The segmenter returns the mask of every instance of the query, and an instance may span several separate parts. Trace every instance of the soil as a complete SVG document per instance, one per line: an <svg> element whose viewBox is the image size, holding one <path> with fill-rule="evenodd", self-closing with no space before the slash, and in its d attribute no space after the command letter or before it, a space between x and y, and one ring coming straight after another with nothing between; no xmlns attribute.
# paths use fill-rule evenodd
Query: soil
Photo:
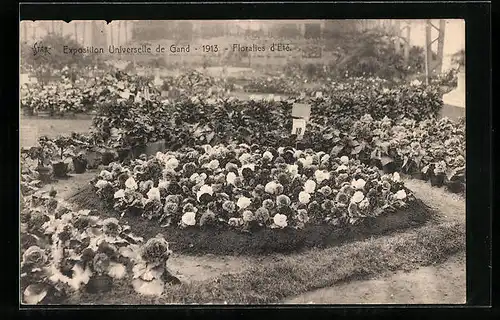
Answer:
<svg viewBox="0 0 500 320"><path fill-rule="evenodd" d="M424 224L434 213L418 199L411 207L401 211L367 220L358 225L343 227L324 225L309 226L302 230L289 229L279 230L263 229L250 233L223 229L203 228L192 228L180 229L176 227L161 227L157 221L150 221L141 217L127 216L121 217L122 222L134 227L134 234L147 238L160 234L164 235L174 252L191 255L213 254L218 255L261 255L279 253L292 253L310 248L321 248L338 245L375 236L381 236ZM84 189L70 197L69 201L81 208L97 210L102 217L119 217L120 214L107 206L100 200L91 186L87 185Z"/></svg>
<svg viewBox="0 0 500 320"><path fill-rule="evenodd" d="M465 254L463 253L452 257L440 265L424 267L409 272L399 271L394 274L373 278L368 280L354 281L340 284L334 287L321 289L287 300L285 304L306 304L310 303L319 304L464 304L466 300L466 287Z"/></svg>

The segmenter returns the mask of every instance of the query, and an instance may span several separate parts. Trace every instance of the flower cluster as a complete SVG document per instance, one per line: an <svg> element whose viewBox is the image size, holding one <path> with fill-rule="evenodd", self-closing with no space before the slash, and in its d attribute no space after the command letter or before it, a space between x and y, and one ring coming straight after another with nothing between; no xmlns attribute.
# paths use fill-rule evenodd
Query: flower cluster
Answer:
<svg viewBox="0 0 500 320"><path fill-rule="evenodd" d="M116 218L103 219L89 210L74 211L68 204L54 198L36 193L23 198L21 210L21 286L23 290L23 301L28 304L44 303L48 297L60 298L89 286L93 277L103 276L115 279L130 279L133 283L138 270L143 266L143 260L155 267L162 266L155 271L161 277L166 270L166 262L171 253L164 239L155 238L143 243L143 239L132 234L129 226L121 224ZM154 292L136 289L141 294L157 294L158 288ZM156 282L157 286L164 282Z"/></svg>
<svg viewBox="0 0 500 320"><path fill-rule="evenodd" d="M310 223L328 223L339 224L354 223L366 217L375 216L404 206L413 199L411 192L406 189L398 175L382 176L376 168L371 168L347 157L335 158L323 152L303 151L290 148L267 148L256 145L232 144L214 146L206 145L184 149L180 152L159 153L153 157L134 160L130 166L113 163L96 177L94 184L98 194L104 199L112 203L122 214L139 214L146 218L159 220L164 226L177 225L181 227L202 226L229 226L246 230L262 227L280 228L289 227L301 228Z"/></svg>

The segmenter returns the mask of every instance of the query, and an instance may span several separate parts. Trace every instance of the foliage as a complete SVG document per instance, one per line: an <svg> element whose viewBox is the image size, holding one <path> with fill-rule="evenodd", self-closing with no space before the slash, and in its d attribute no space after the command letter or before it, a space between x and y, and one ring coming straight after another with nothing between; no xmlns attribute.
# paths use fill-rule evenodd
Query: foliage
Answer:
<svg viewBox="0 0 500 320"><path fill-rule="evenodd" d="M35 193L23 199L21 211L21 289L23 293L23 303L30 304L57 302L70 294L76 294L82 290L90 291L95 290L96 282L104 276L113 280L128 280L138 293L146 295L157 295L162 293L165 282L164 278L169 272L166 268L166 263L171 253L165 240L160 236L144 242L143 238L134 236L129 226L122 224L115 218L102 219L90 210L75 211L66 203L52 197Z"/></svg>
<svg viewBox="0 0 500 320"><path fill-rule="evenodd" d="M113 163L103 170L93 181L97 194L122 214L141 215L146 218L157 220L165 225L178 225L183 228L195 226L230 227L247 231L262 227L279 228L292 227L301 229L308 223L318 224L327 223L338 225L354 224L365 218L377 216L405 206L413 199L410 191L404 187L398 175L381 176L379 172L347 157L335 158L323 152L302 151L291 148L272 148L255 145L200 145L175 152L158 153L153 157L134 160L129 166Z"/></svg>

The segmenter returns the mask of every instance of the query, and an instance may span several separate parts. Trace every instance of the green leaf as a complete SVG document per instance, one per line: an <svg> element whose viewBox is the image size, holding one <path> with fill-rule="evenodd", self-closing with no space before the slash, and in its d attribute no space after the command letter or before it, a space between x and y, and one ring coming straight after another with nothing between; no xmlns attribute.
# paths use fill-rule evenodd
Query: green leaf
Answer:
<svg viewBox="0 0 500 320"><path fill-rule="evenodd" d="M43 300L47 294L47 289L45 285L43 284L31 284L25 289L24 294L24 301L28 304L37 304Z"/></svg>

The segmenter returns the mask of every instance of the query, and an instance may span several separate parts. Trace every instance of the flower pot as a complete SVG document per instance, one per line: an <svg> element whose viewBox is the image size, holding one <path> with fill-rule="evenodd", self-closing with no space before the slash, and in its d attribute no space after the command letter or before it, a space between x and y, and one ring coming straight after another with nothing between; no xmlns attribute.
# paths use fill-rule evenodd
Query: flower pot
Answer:
<svg viewBox="0 0 500 320"><path fill-rule="evenodd" d="M52 164L53 172L54 176L58 178L63 178L67 176L68 170L68 164L61 161L61 162L54 163Z"/></svg>
<svg viewBox="0 0 500 320"><path fill-rule="evenodd" d="M39 179L43 182L46 183L50 182L51 178L50 177L50 167L48 167L40 166L36 168L36 172L37 171L39 175Z"/></svg>
<svg viewBox="0 0 500 320"><path fill-rule="evenodd" d="M93 294L100 293L109 292L112 288L112 286L113 282L111 277L106 275L95 275L90 279L85 288L88 293L95 293Z"/></svg>
<svg viewBox="0 0 500 320"><path fill-rule="evenodd" d="M75 172L75 173L80 174L85 172L87 168L87 159L73 158L73 165Z"/></svg>
<svg viewBox="0 0 500 320"><path fill-rule="evenodd" d="M440 174L438 175L434 175L430 178L431 186L439 187L443 186L444 182L445 176L444 174Z"/></svg>
<svg viewBox="0 0 500 320"><path fill-rule="evenodd" d="M108 165L112 162L113 162L115 158L115 154L113 152L107 151L102 154L102 164L104 165Z"/></svg>
<svg viewBox="0 0 500 320"><path fill-rule="evenodd" d="M447 190L453 193L460 193L464 191L464 189L465 185L459 180L455 180L453 181L449 181L445 183Z"/></svg>

